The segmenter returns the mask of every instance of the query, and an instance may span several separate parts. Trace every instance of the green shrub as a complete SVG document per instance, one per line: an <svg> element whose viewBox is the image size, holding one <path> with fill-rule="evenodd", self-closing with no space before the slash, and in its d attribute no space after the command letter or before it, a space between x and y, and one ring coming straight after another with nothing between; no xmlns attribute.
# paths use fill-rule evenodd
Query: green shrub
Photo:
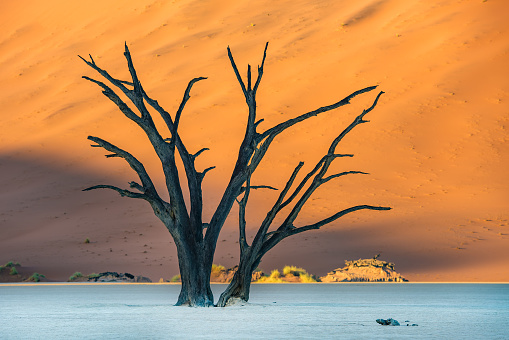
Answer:
<svg viewBox="0 0 509 340"><path fill-rule="evenodd" d="M90 242L89 238L86 238L84 242L85 244L89 244Z"/></svg>
<svg viewBox="0 0 509 340"><path fill-rule="evenodd" d="M170 282L179 282L181 281L181 277L180 275L177 275L173 276L170 280Z"/></svg>
<svg viewBox="0 0 509 340"><path fill-rule="evenodd" d="M11 267L11 269L9 273L9 275L18 275L18 271L17 271L16 267Z"/></svg>
<svg viewBox="0 0 509 340"><path fill-rule="evenodd" d="M45 275L37 273L34 273L25 281L40 282L41 278L45 278Z"/></svg>
<svg viewBox="0 0 509 340"><path fill-rule="evenodd" d="M70 276L68 281L73 281L84 276L83 275L81 272L76 272Z"/></svg>
<svg viewBox="0 0 509 340"><path fill-rule="evenodd" d="M88 277L89 278L93 278L91 279L96 278L97 278L101 276L102 275L95 273L91 273L93 274L89 274Z"/></svg>

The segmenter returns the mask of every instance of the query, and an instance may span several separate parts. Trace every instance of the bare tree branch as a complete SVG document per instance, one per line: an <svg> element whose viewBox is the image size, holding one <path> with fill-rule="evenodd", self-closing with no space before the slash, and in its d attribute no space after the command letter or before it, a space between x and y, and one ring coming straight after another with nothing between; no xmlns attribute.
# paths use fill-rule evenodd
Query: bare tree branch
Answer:
<svg viewBox="0 0 509 340"><path fill-rule="evenodd" d="M143 123L140 117L138 116L128 107L112 89L102 82L96 80L86 76L81 77L98 85L103 88L103 94L118 106L122 113L123 112L125 116L135 122L142 127Z"/></svg>
<svg viewBox="0 0 509 340"><path fill-rule="evenodd" d="M197 82L201 80L208 79L205 77L199 77L193 79L189 82L180 105L177 111L173 125L173 129L171 130L170 130L172 134L172 142L174 146L178 138L177 137L177 132L180 119L182 112L187 102L190 98L190 92L192 88L193 85Z"/></svg>
<svg viewBox="0 0 509 340"><path fill-rule="evenodd" d="M229 46L227 48L229 58L233 69L238 81L245 96L247 97L247 91L241 76L236 65L234 60Z"/></svg>
<svg viewBox="0 0 509 340"><path fill-rule="evenodd" d="M368 92L373 90L377 88L377 86L372 86L356 91L334 104L322 107L304 114L292 119L290 119L271 128L267 130L260 135L262 140L272 135L276 135L280 133L286 129L296 124L297 123L319 114L325 112L338 108L345 105L349 104L351 99L360 94Z"/></svg>
<svg viewBox="0 0 509 340"><path fill-rule="evenodd" d="M134 84L133 83L128 81L118 80L121 84L132 86L134 87Z"/></svg>
<svg viewBox="0 0 509 340"><path fill-rule="evenodd" d="M303 166L305 162L299 162L299 163L292 173L284 188L281 192L277 200L271 209L267 214L260 227L253 241L253 246L257 247L256 251L260 251L259 250L266 236L268 230L273 221L277 214L281 209L282 202L289 191L295 180L300 170Z"/></svg>
<svg viewBox="0 0 509 340"><path fill-rule="evenodd" d="M190 156L194 159L195 159L202 153L205 151L211 150L208 148L203 148L201 149L197 152L194 154Z"/></svg>
<svg viewBox="0 0 509 340"><path fill-rule="evenodd" d="M345 171L347 172L343 172L328 176L329 177L324 178L321 180L321 184L323 184L335 178L341 177L350 174L363 174L368 175L369 173L358 171Z"/></svg>
<svg viewBox="0 0 509 340"><path fill-rule="evenodd" d="M261 143L257 148L256 152L250 164L250 171L254 172L254 171L263 158L275 137L285 130L292 126L309 118L316 116L321 113L329 111L340 107L349 104L351 99L360 94L374 90L378 86L372 86L353 92L353 93L334 104L317 109L288 120L275 126L256 136L257 140L257 144Z"/></svg>
<svg viewBox="0 0 509 340"><path fill-rule="evenodd" d="M258 256L259 260L266 253L276 245L284 239L290 236L298 234L306 231L319 229L323 226L332 222L349 213L365 209L370 210L391 210L391 207L385 207L365 205L360 205L345 209L329 217L314 224L308 225L301 227L296 228L293 225L289 228L282 230L279 229L275 231L266 234L265 240L257 256Z"/></svg>
<svg viewBox="0 0 509 340"><path fill-rule="evenodd" d="M98 67L94 61L91 55L89 55L91 60L91 62L88 61L82 57L78 55L79 58L83 60L86 64L95 70L104 77L104 78L117 87L130 99L131 99L132 94L132 90L129 89L124 86L124 84L134 86L134 84L130 82L122 81L114 78L106 71Z"/></svg>
<svg viewBox="0 0 509 340"><path fill-rule="evenodd" d="M278 208L277 211L278 212L292 202L306 184L311 177L319 170L325 160L325 157L323 157L320 160L316 165L301 181L293 192L288 199L281 203Z"/></svg>
<svg viewBox="0 0 509 340"><path fill-rule="evenodd" d="M144 194L140 193L136 193L131 191L119 188L115 186L109 185L97 185L81 190L84 191L88 191L96 189L110 189L116 191L123 197L136 198L140 199L149 200L148 197Z"/></svg>
<svg viewBox="0 0 509 340"><path fill-rule="evenodd" d="M130 182L129 183L130 187L138 190L143 193L145 193L145 188L143 186L136 182L132 181Z"/></svg>
<svg viewBox="0 0 509 340"><path fill-rule="evenodd" d="M247 79L248 83L247 91L249 94L252 90L251 85L251 67L248 63L247 75Z"/></svg>
<svg viewBox="0 0 509 340"><path fill-rule="evenodd" d="M376 97L372 105L367 109L363 110L363 112L358 116L355 119L347 128L345 128L343 132L332 142L328 153L330 154L335 153L335 150L340 141L355 127L360 124L370 122L368 121L363 119L365 115L374 109L378 102L380 97L385 92L381 91L380 91Z"/></svg>
<svg viewBox="0 0 509 340"><path fill-rule="evenodd" d="M333 160L339 157L350 156L353 155L348 155L336 154L336 148L339 142L356 126L364 122L363 117L375 107L382 93L381 91L377 96L372 106L364 111L355 118L353 122L336 137L329 148L327 155L320 160L311 173L317 172L310 185L297 202L283 223L277 230L281 230L291 228L301 209L317 188L327 181L324 182L323 179L329 167Z"/></svg>
<svg viewBox="0 0 509 340"><path fill-rule="evenodd" d="M259 189L268 189L277 191L278 189L271 186L263 185L260 185L256 186L250 186L250 189L256 190ZM245 192L246 188L245 186L242 186L239 195Z"/></svg>
<svg viewBox="0 0 509 340"><path fill-rule="evenodd" d="M123 158L138 175L142 183L143 189L142 191L150 198L156 200L163 201L158 194L154 185L150 177L146 171L142 163L130 153L100 138L92 136L89 136L88 139L94 142L99 146L103 148L108 151L112 152L119 157Z"/></svg>
<svg viewBox="0 0 509 340"><path fill-rule="evenodd" d="M132 58L130 52L128 48L127 43L125 43L125 50L124 55L127 61L129 71L131 75L134 89L131 93L130 91L131 96L129 97L133 102L137 108L141 113L143 119L151 122L151 125L153 125L152 119L145 105L143 97L143 93L144 91L140 82L133 64Z"/></svg>
<svg viewBox="0 0 509 340"><path fill-rule="evenodd" d="M323 226L332 222L349 213L365 209L370 210L391 210L391 207L374 206L366 205L362 205L358 206L355 206L341 211L329 217L318 222L313 224L291 229L289 232L290 235L294 235L302 232L315 229L319 229Z"/></svg>
<svg viewBox="0 0 509 340"><path fill-rule="evenodd" d="M264 119L259 119L261 120L256 121L254 125L255 129L256 129L258 125L264 121Z"/></svg>
<svg viewBox="0 0 509 340"><path fill-rule="evenodd" d="M263 75L263 70L266 57L266 54L268 46L269 43L267 42L265 46L262 62L260 66L258 68L258 76L255 84L253 90L254 93L256 94L258 87L261 81L261 79Z"/></svg>
<svg viewBox="0 0 509 340"><path fill-rule="evenodd" d="M200 181L200 183L203 179L206 173L216 168L215 166L211 166L213 167L209 167L203 170L202 172L198 173Z"/></svg>
<svg viewBox="0 0 509 340"><path fill-rule="evenodd" d="M349 157L353 157L353 155L349 154L333 154L331 155L327 155L321 158L319 162L316 165L304 178L298 185L296 189L294 191L289 198L280 204L277 210L277 212L281 211L282 209L292 202L306 184L311 177L318 171L325 161L328 158Z"/></svg>

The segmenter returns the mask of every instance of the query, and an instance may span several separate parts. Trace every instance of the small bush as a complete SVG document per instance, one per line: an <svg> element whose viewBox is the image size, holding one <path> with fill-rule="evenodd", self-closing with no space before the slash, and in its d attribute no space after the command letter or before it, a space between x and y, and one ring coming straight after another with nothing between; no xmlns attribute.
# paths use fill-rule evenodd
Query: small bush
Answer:
<svg viewBox="0 0 509 340"><path fill-rule="evenodd" d="M276 269L271 271L271 276L270 274L269 278L278 279L276 278L281 278L281 276L280 272Z"/></svg>
<svg viewBox="0 0 509 340"><path fill-rule="evenodd" d="M211 273L215 273L214 272L218 273L226 269L225 268L225 267L221 265L219 265L213 264L212 266Z"/></svg>
<svg viewBox="0 0 509 340"><path fill-rule="evenodd" d="M83 275L81 272L76 272L70 276L68 281L73 281L84 276Z"/></svg>
<svg viewBox="0 0 509 340"><path fill-rule="evenodd" d="M17 275L18 273L17 269L14 267L18 267L22 266L17 262L14 262L10 261L3 265L0 265L0 272L7 268L11 268L10 273L8 274L13 275Z"/></svg>
<svg viewBox="0 0 509 340"><path fill-rule="evenodd" d="M282 280L280 272L276 269L274 270L272 270L271 275L267 277L268 276L264 276L262 277L257 281L255 282L272 283L283 283L284 281Z"/></svg>
<svg viewBox="0 0 509 340"><path fill-rule="evenodd" d="M314 276L309 274L305 269L294 266L285 266L283 270L283 276L292 275L300 278L300 282L305 283L317 282L316 278L314 278Z"/></svg>
<svg viewBox="0 0 509 340"><path fill-rule="evenodd" d="M300 279L302 283L312 283L317 282L316 278L314 276L307 273L305 273L300 275Z"/></svg>
<svg viewBox="0 0 509 340"><path fill-rule="evenodd" d="M89 238L86 238L84 242L85 244L89 244L90 242Z"/></svg>
<svg viewBox="0 0 509 340"><path fill-rule="evenodd" d="M40 282L41 278L45 278L45 275L37 273L33 273L26 281L36 282Z"/></svg>
<svg viewBox="0 0 509 340"><path fill-rule="evenodd" d="M14 262L10 261L3 265L0 265L0 270L6 268L11 268L17 266L21 266L18 262Z"/></svg>
<svg viewBox="0 0 509 340"><path fill-rule="evenodd" d="M285 276L289 274L291 274L295 276L299 276L304 273L306 273L306 272L303 268L299 268L295 266L285 266L283 269L283 275Z"/></svg>
<svg viewBox="0 0 509 340"><path fill-rule="evenodd" d="M93 278L91 279L96 278L97 278L101 276L102 275L95 273L91 273L93 274L89 274L88 277L89 278Z"/></svg>
<svg viewBox="0 0 509 340"><path fill-rule="evenodd" d="M170 282L179 282L181 281L181 277L180 275L177 275L173 276L170 280Z"/></svg>

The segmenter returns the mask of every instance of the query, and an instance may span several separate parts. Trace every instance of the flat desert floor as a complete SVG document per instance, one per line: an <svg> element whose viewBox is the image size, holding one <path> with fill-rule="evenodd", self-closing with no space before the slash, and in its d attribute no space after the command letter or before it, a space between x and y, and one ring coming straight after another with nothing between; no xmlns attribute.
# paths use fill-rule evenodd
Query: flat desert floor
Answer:
<svg viewBox="0 0 509 340"><path fill-rule="evenodd" d="M172 306L178 297L180 286L171 284L43 284L29 285L24 284L0 285L0 308L4 322L11 325L23 321L23 330L16 327L1 327L0 334L1 339L39 339L43 338L60 339L78 338L137 339L261 339L374 339L505 339L507 332L506 320L509 316L509 284L503 284L322 284L253 284L249 303L222 308L189 308ZM376 323L376 319L396 319L402 327L382 326ZM211 285L216 298L227 285Z"/></svg>

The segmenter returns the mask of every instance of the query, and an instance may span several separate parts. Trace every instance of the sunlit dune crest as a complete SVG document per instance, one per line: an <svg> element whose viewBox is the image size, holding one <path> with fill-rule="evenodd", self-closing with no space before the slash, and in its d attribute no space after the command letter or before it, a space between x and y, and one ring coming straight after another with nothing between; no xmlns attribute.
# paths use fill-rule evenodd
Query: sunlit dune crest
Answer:
<svg viewBox="0 0 509 340"><path fill-rule="evenodd" d="M199 169L216 166L204 180L205 219L210 218L229 179L243 134L247 116L245 101L226 54L229 45L244 77L246 64L259 65L266 41L270 42L257 100L262 131L284 120L337 101L356 90L376 84L385 92L369 119L342 142L341 152L356 154L354 158L337 160L332 170L369 172L370 176L352 176L328 183L315 193L297 222L302 224L317 221L347 207L362 204L390 206L392 211L354 213L320 230L291 237L266 255L260 267L267 271L292 263L320 276L342 265L345 260L369 257L378 252L411 282L509 282L509 231L509 141L509 26L506 19L509 7L507 1L405 1L401 0L323 1L155 1L98 1L76 2L55 0L47 1L0 1L0 182L0 264L13 260L54 280L66 280L75 270L87 273L107 271L130 272L157 280L178 274L176 252L169 234L145 202L120 197L111 191L81 192L83 188L102 183L126 187L137 175L119 158L105 159L103 151L90 147L87 135L102 137L139 157L160 187L164 182L157 159L142 131L124 116L96 87L81 76L99 77L76 56L91 54L97 64L119 78L129 80L122 47L127 42L144 88L169 112L175 113L189 79L201 76L209 78L195 85L178 129L191 152L210 147L196 162ZM301 123L278 137L252 181L281 189L300 160L308 172L340 130L374 101L370 93L352 100L352 104ZM235 207L221 234L214 262L232 268L238 261L237 211ZM268 190L253 191L248 212L248 230L254 231L279 194Z"/></svg>

